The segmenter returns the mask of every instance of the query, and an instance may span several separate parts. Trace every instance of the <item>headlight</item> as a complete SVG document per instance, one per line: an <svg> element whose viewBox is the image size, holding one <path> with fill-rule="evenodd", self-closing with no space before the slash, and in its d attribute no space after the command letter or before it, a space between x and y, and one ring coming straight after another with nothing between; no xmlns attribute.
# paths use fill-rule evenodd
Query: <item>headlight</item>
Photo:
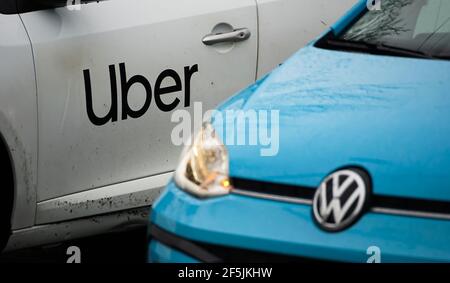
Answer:
<svg viewBox="0 0 450 283"><path fill-rule="evenodd" d="M212 125L208 123L204 123L200 132L194 138L191 145L186 147L183 151L180 164L175 173L175 181L182 189L199 197L208 197L224 195L229 193L231 188L229 177L229 164L228 153L225 147L216 133Z"/></svg>

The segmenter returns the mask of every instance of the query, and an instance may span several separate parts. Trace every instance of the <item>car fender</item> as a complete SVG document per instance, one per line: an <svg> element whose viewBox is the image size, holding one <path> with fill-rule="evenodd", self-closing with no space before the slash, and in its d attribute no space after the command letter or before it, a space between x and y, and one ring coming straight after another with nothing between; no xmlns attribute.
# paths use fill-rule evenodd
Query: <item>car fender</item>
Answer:
<svg viewBox="0 0 450 283"><path fill-rule="evenodd" d="M6 145L12 160L15 183L14 202L12 217L12 231L34 225L36 205L37 167L37 148L38 132L36 88L32 51L28 36L18 15L0 15L0 58L0 105L0 134Z"/></svg>

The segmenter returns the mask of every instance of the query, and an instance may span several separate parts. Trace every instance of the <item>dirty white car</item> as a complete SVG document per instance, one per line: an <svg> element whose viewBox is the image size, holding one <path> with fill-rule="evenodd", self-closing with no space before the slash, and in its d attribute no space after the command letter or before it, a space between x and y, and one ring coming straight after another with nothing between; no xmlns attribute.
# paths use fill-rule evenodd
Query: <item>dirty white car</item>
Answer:
<svg viewBox="0 0 450 283"><path fill-rule="evenodd" d="M194 101L202 101L204 109L212 109L218 103L269 71L324 30L326 25L333 22L356 1L349 0L133 0L81 1L51 0L1 0L0 5L0 160L2 171L0 206L0 235L2 247L9 239L6 250L61 241L146 223L148 207L171 176L181 149L172 144L170 135L173 125L170 118L171 112L177 109L191 109Z"/></svg>

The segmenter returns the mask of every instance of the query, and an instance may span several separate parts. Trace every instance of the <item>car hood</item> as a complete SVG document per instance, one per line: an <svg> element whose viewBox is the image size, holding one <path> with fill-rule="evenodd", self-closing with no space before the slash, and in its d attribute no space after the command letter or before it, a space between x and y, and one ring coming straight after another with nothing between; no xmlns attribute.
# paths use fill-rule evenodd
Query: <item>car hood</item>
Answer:
<svg viewBox="0 0 450 283"><path fill-rule="evenodd" d="M317 187L324 178L333 171L346 166L360 166L371 174L374 194L384 195L443 200L450 200L450 61L394 57L326 50L310 46L301 50L268 76L235 96L219 107L219 113L232 109L259 111L279 110L279 151L273 156L261 156L261 146L238 146L227 143L230 159L230 176L278 183ZM249 131L240 127L238 131Z"/></svg>

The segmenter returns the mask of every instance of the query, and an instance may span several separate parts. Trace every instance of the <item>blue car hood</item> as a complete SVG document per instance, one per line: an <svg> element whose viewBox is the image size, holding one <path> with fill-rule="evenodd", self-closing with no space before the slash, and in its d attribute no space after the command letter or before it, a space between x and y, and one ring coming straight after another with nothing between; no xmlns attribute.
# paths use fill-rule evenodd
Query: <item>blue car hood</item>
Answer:
<svg viewBox="0 0 450 283"><path fill-rule="evenodd" d="M227 145L230 158L230 176L279 183L316 187L331 172L344 166L361 166L371 174L374 194L443 200L450 200L450 61L394 57L326 50L310 46L301 50L268 76L230 99L218 108L221 112L231 109L254 110L279 110L279 149L276 155L267 157L261 156L261 147Z"/></svg>

